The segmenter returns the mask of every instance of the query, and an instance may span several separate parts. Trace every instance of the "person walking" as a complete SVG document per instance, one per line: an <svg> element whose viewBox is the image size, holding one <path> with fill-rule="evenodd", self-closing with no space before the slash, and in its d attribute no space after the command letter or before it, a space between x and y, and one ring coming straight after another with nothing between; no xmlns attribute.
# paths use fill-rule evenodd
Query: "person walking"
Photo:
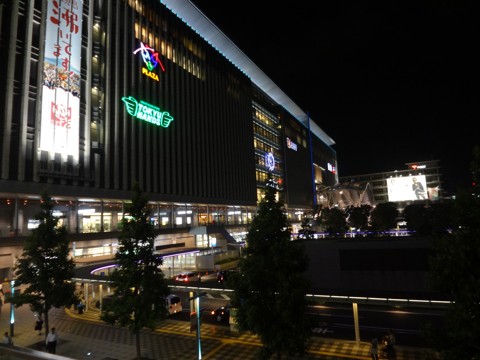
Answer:
<svg viewBox="0 0 480 360"><path fill-rule="evenodd" d="M394 334L392 329L390 329L389 332L388 336L389 352L389 358L395 359L396 357L396 338Z"/></svg>
<svg viewBox="0 0 480 360"><path fill-rule="evenodd" d="M39 331L38 335L41 335L42 333L43 323L43 319L42 321L41 315L39 315L35 324L35 330Z"/></svg>
<svg viewBox="0 0 480 360"><path fill-rule="evenodd" d="M378 340L376 337L371 340L371 347L370 352L372 360L379 360L378 351Z"/></svg>
<svg viewBox="0 0 480 360"><path fill-rule="evenodd" d="M50 353L55 354L56 352L56 346L58 341L58 337L54 327L52 327L46 338L46 350Z"/></svg>
<svg viewBox="0 0 480 360"><path fill-rule="evenodd" d="M12 339L9 334L8 331L5 331L4 336L2 342L3 344L8 345L13 345L13 343Z"/></svg>
<svg viewBox="0 0 480 360"><path fill-rule="evenodd" d="M391 330L390 328L388 337L389 339L389 343L391 344L392 348L395 348L396 343L396 339L392 329Z"/></svg>

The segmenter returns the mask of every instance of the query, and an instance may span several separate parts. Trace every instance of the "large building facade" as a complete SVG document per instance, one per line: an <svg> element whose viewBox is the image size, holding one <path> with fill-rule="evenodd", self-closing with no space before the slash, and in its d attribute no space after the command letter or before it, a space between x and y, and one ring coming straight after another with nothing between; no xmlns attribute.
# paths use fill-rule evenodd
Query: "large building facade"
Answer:
<svg viewBox="0 0 480 360"><path fill-rule="evenodd" d="M113 234L124 214L123 205L131 196L132 186L137 182L150 200L152 219L159 231L159 241L184 244L191 248L213 247L215 243L210 235L190 229L210 224L223 225L234 239L240 240L253 216L268 179L275 183L286 206L288 217L293 223L300 220L303 213L311 211L322 201L324 189L338 182L336 154L332 147L335 142L188 0L55 0L0 0L0 243L0 269L12 266L14 251L5 246L29 234L36 225L34 215L38 212L41 193L45 191L56 201L56 213L74 241L73 253L77 257L110 253L116 249Z"/></svg>
<svg viewBox="0 0 480 360"><path fill-rule="evenodd" d="M346 176L340 178L339 188L354 186L361 189L369 189L373 196L373 203L380 203L391 202L396 203L400 211L407 205L416 202L433 202L443 200L442 185L442 174L439 160L430 160L408 163L406 163L406 168L404 169L376 173Z"/></svg>

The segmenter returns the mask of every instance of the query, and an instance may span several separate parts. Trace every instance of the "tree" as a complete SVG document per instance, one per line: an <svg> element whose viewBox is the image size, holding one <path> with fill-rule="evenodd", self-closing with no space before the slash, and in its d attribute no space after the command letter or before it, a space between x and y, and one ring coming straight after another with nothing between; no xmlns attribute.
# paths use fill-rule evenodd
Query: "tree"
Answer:
<svg viewBox="0 0 480 360"><path fill-rule="evenodd" d="M478 341L480 337L480 266L480 224L478 220L480 216L480 188L474 185L473 189L464 189L458 192L455 202L455 212L458 225L451 234L435 237L432 248L430 279L435 289L448 294L452 302L449 308L445 328L433 330L430 338L434 347L440 351L441 359L448 360L461 359L476 360L480 359L480 345ZM480 148L475 146L471 166L473 182L478 183L480 172Z"/></svg>
<svg viewBox="0 0 480 360"><path fill-rule="evenodd" d="M136 339L137 359L141 359L140 336L140 330L145 327L153 329L158 325L158 321L165 319L168 315L165 297L169 294L169 289L163 273L160 267L164 260L154 252L154 240L155 236L154 227L150 220L150 212L147 206L148 202L137 184L134 184L132 202L126 205L127 216L122 221L123 226L119 239L118 249L115 258L118 263L110 277L114 291L112 299L102 307L101 319L111 325L127 326Z"/></svg>
<svg viewBox="0 0 480 360"><path fill-rule="evenodd" d="M453 208L454 204L450 201L444 201L444 202L432 204L430 208L431 216L431 222L432 230L433 234L440 234L445 233L451 231L454 227Z"/></svg>
<svg viewBox="0 0 480 360"><path fill-rule="evenodd" d="M332 235L339 233L344 234L348 229L345 213L341 210L335 207L330 208L326 208L322 210L321 215L321 221L326 231Z"/></svg>
<svg viewBox="0 0 480 360"><path fill-rule="evenodd" d="M453 226L453 215L452 217L453 205L449 202L442 202L444 203L423 204L415 203L406 206L403 211L403 215L407 223L407 228L414 231L419 235L426 235L441 234L451 230Z"/></svg>
<svg viewBox="0 0 480 360"><path fill-rule="evenodd" d="M480 297L480 269L478 265L480 261L480 230L459 230L450 235L442 235L435 239L433 249L434 256L431 257L431 276L435 289L449 294L453 302L448 310L445 328L435 332L431 335L434 347L440 350L445 360L464 359L480 359L480 346L478 342L480 335L480 311L479 307Z"/></svg>
<svg viewBox="0 0 480 360"><path fill-rule="evenodd" d="M377 204L375 208L371 211L371 225L374 230L381 231L386 231L395 228L397 224L397 220L399 213L395 203L389 202Z"/></svg>
<svg viewBox="0 0 480 360"><path fill-rule="evenodd" d="M49 319L48 315L51 308L56 307L71 306L77 303L78 299L75 294L75 284L71 281L74 276L75 265L74 261L69 255L69 243L65 227L58 225L59 219L53 215L54 202L45 191L41 198L40 211L34 218L39 221L39 225L26 240L21 257L16 259L14 269L16 286L25 285L25 289L13 298L14 307L18 307L24 304L29 304L32 311L36 312L44 318L46 333L48 333L49 325Z"/></svg>
<svg viewBox="0 0 480 360"><path fill-rule="evenodd" d="M370 213L372 209L371 205L365 204L359 206L350 206L347 210L348 215L347 222L350 226L359 230L366 230L368 229Z"/></svg>
<svg viewBox="0 0 480 360"><path fill-rule="evenodd" d="M432 233L431 220L429 212L429 208L423 203L414 203L406 206L403 211L403 215L407 224L408 230L415 231L419 235L427 235Z"/></svg>
<svg viewBox="0 0 480 360"><path fill-rule="evenodd" d="M304 216L302 219L301 227L298 233L298 235L297 239L305 239L309 240L314 238L314 234L315 234L314 230L312 228L312 220L309 216Z"/></svg>
<svg viewBox="0 0 480 360"><path fill-rule="evenodd" d="M276 191L271 187L267 187L265 196L259 204L257 213L253 220L246 239L247 245L239 264L240 272L231 276L231 283L234 290L232 298L232 306L237 309L235 317L240 330L246 330L258 335L263 345L259 353L259 358L268 359L275 353L279 360L283 353L292 354L304 354L306 347L306 343L311 334L311 325L306 314L306 294L310 286L304 274L308 266L307 259L300 241L291 241L291 235L284 212L283 202L275 199Z"/></svg>

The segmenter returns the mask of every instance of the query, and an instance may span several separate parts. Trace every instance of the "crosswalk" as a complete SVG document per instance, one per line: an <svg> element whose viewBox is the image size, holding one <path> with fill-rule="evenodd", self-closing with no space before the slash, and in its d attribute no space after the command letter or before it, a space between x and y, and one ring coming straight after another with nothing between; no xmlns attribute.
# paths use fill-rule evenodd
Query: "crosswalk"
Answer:
<svg viewBox="0 0 480 360"><path fill-rule="evenodd" d="M326 328L314 328L313 327L312 332L316 334L320 334L333 333L333 331L329 330L325 327Z"/></svg>
<svg viewBox="0 0 480 360"><path fill-rule="evenodd" d="M230 301L231 298L227 295L225 294L213 293L208 293L204 296L210 299L221 299L225 300Z"/></svg>

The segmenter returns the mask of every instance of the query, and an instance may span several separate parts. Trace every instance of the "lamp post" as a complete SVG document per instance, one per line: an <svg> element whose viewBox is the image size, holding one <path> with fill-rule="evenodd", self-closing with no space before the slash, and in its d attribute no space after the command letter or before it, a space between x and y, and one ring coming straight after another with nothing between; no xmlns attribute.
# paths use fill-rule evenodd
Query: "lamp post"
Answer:
<svg viewBox="0 0 480 360"><path fill-rule="evenodd" d="M357 347L360 343L360 335L359 326L358 307L358 303L352 303L354 318L355 335L356 343Z"/></svg>
<svg viewBox="0 0 480 360"><path fill-rule="evenodd" d="M197 327L196 325L197 331L196 335L197 341L197 359L200 360L202 359L201 345L200 324L200 297L206 295L206 292L202 292L204 293L200 293L193 296L188 299L190 301L195 300L196 317L197 323Z"/></svg>
<svg viewBox="0 0 480 360"><path fill-rule="evenodd" d="M13 337L14 335L14 324L15 320L14 313L14 305L13 301L14 299L14 295L15 287L14 289L15 281L16 280L11 280L10 283L11 292L10 305L11 305L10 310L10 336Z"/></svg>

